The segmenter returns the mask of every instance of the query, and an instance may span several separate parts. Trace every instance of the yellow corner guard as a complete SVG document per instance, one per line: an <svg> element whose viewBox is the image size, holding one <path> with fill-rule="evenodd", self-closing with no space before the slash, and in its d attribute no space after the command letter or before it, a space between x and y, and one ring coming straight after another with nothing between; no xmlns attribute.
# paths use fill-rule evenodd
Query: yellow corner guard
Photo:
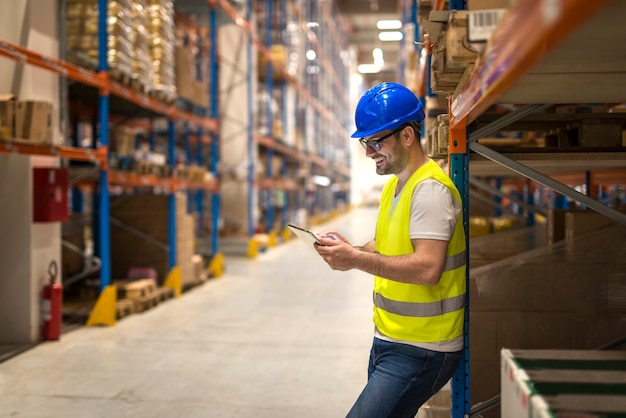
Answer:
<svg viewBox="0 0 626 418"><path fill-rule="evenodd" d="M276 232L273 231L269 233L268 238L268 247L271 247L269 248L276 246L277 242Z"/></svg>
<svg viewBox="0 0 626 418"><path fill-rule="evenodd" d="M112 326L116 324L116 319L117 311L116 307L117 299L117 289L115 285L109 285L104 288L100 294L87 320L86 325L91 326L99 325Z"/></svg>
<svg viewBox="0 0 626 418"><path fill-rule="evenodd" d="M209 271L213 273L215 277L221 277L223 274L223 254L219 252L213 257L208 267Z"/></svg>
<svg viewBox="0 0 626 418"><path fill-rule="evenodd" d="M175 267L171 269L166 278L164 283L164 287L171 288L174 292L174 297L180 297L182 294L182 280L181 269L179 266L175 266Z"/></svg>
<svg viewBox="0 0 626 418"><path fill-rule="evenodd" d="M286 241L292 238L293 234L289 228L287 227L286 227L282 230L281 235L284 241Z"/></svg>
<svg viewBox="0 0 626 418"><path fill-rule="evenodd" d="M256 257L258 253L258 245L257 241L253 238L251 238L248 242L248 248L247 257L252 258Z"/></svg>

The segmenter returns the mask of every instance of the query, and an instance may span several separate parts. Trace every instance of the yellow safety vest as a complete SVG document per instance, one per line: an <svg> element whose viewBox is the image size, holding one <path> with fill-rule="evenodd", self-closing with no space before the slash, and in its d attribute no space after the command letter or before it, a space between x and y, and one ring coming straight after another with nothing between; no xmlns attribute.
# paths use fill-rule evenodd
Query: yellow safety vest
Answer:
<svg viewBox="0 0 626 418"><path fill-rule="evenodd" d="M388 337L402 341L435 343L449 341L462 336L463 330L466 284L466 242L462 219L458 219L448 246L446 264L443 273L437 285L424 285L403 283L376 276L374 282L374 322L379 332ZM413 253L414 249L410 237L410 214L413 191L418 184L427 179L434 179L446 186L456 200L461 202L460 194L448 176L434 161L430 160L413 174L404 186L392 214L390 212L398 180L395 175L388 181L383 189L376 230L375 248L381 255L393 256Z"/></svg>

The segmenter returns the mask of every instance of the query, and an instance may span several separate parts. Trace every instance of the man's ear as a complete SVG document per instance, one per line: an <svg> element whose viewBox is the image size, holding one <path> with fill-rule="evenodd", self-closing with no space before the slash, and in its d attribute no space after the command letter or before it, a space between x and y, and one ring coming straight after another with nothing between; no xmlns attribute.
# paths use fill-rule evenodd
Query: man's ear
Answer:
<svg viewBox="0 0 626 418"><path fill-rule="evenodd" d="M402 130L401 134L401 138L404 144L405 144L409 147L413 141L419 141L419 139L415 130L411 126L407 126Z"/></svg>

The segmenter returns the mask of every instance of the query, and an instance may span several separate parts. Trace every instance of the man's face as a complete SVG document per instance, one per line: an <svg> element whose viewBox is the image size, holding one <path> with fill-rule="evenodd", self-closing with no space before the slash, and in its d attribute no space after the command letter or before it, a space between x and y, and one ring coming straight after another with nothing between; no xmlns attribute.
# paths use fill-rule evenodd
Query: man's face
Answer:
<svg viewBox="0 0 626 418"><path fill-rule="evenodd" d="M366 156L373 159L376 164L376 171L378 175L396 174L400 173L405 168L408 163L408 156L404 148L398 139L400 132L395 132L386 139L378 143L379 147L366 146ZM382 132L379 138L383 138L393 131L385 131L387 132ZM368 141L374 141L378 138L373 138ZM379 148L379 150L375 150L375 148Z"/></svg>

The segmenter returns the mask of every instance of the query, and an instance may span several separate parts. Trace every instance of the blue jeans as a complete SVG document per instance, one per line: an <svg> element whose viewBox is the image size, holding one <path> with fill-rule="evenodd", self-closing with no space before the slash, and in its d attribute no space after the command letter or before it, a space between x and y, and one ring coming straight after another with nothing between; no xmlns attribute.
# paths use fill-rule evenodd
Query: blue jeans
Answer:
<svg viewBox="0 0 626 418"><path fill-rule="evenodd" d="M395 343L374 338L370 354L368 374L368 382L356 402L348 413L347 418L411 418L415 416L419 408L423 404L449 381L457 367L461 358L461 352L447 353L438 352L420 348L405 344Z"/></svg>

